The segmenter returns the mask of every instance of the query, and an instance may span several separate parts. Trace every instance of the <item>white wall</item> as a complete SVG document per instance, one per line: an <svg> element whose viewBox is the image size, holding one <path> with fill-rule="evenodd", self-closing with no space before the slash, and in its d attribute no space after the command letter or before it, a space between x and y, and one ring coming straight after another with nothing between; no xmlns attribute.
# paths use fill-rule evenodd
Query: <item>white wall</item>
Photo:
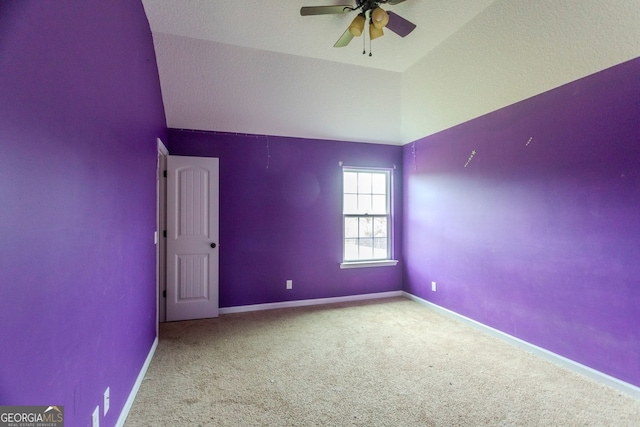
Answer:
<svg viewBox="0 0 640 427"><path fill-rule="evenodd" d="M338 140L354 140L353 135L359 135L357 141L400 144L401 74L397 73L279 53L240 47L161 33L153 33L157 52L172 52L172 55L158 55L158 65L166 114L169 127L191 129L276 135Z"/></svg>
<svg viewBox="0 0 640 427"><path fill-rule="evenodd" d="M405 72L402 77L402 96L401 139L404 144L429 135L625 61L640 56L640 0L541 0L531 1L497 0L460 30Z"/></svg>
<svg viewBox="0 0 640 427"><path fill-rule="evenodd" d="M640 56L640 0L496 0L415 64L402 73L226 44L154 31L154 38L168 127L396 144L408 143L633 58Z"/></svg>

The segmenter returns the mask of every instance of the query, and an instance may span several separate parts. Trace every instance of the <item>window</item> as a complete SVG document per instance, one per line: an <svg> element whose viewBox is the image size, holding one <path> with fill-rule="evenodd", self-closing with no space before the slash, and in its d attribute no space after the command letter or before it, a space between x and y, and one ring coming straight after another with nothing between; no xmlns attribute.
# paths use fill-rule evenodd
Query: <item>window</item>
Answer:
<svg viewBox="0 0 640 427"><path fill-rule="evenodd" d="M382 264L375 261L391 261L391 205L390 201L391 171L384 169L369 169L343 168L343 267L350 263L385 265L396 265L395 261Z"/></svg>

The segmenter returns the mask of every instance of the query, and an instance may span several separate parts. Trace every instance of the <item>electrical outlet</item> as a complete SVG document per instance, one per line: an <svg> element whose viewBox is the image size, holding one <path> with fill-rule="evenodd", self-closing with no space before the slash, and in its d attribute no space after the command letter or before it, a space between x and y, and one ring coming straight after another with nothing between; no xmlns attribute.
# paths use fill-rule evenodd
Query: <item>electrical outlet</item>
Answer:
<svg viewBox="0 0 640 427"><path fill-rule="evenodd" d="M431 288L433 292L436 292L437 290L437 285L435 281L432 281L431 284Z"/></svg>
<svg viewBox="0 0 640 427"><path fill-rule="evenodd" d="M287 280L286 283L286 289L292 289L293 284L292 281L293 280Z"/></svg>
<svg viewBox="0 0 640 427"><path fill-rule="evenodd" d="M100 410L99 406L97 406L94 411L92 415L92 427L99 427L100 411Z"/></svg>
<svg viewBox="0 0 640 427"><path fill-rule="evenodd" d="M108 412L109 408L110 394L110 387L107 387L107 388L104 393L103 415L104 416L106 416Z"/></svg>

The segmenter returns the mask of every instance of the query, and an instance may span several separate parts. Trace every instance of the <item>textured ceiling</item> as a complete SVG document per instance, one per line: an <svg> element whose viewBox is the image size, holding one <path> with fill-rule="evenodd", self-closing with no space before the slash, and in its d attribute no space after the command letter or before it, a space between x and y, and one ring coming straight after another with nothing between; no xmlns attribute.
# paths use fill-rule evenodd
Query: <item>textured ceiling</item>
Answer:
<svg viewBox="0 0 640 427"><path fill-rule="evenodd" d="M143 0L153 35L168 127L177 128L393 144L405 144L640 55L640 2L636 0L519 0L409 0L387 8L418 25L416 29L404 39L387 30L384 37L373 41L373 56L362 55L362 38L355 38L347 48L332 48L356 14L300 17L300 7L351 3L338 0L249 1L245 0Z"/></svg>
<svg viewBox="0 0 640 427"><path fill-rule="evenodd" d="M416 24L416 28L408 37L403 38L386 29L384 37L372 41L373 56L363 55L363 37L354 38L348 46L343 48L333 48L334 44L350 24L357 12L335 15L300 16L300 7L305 6L356 4L351 0L288 0L284 1L244 0L233 1L191 0L143 0L152 31L242 47L338 62L398 72L404 71L488 6L494 0L408 0L395 6L382 5L387 9ZM369 53L369 39L364 46Z"/></svg>

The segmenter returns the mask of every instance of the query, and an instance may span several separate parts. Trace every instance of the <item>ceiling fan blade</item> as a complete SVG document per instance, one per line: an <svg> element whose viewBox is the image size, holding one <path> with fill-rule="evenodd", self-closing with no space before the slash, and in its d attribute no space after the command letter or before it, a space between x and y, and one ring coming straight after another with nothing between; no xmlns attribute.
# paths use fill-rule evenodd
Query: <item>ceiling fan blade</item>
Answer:
<svg viewBox="0 0 640 427"><path fill-rule="evenodd" d="M348 28L334 45L334 47L344 47L348 45L353 38L354 37L349 30Z"/></svg>
<svg viewBox="0 0 640 427"><path fill-rule="evenodd" d="M391 5L395 5L403 2L407 0L388 0L390 1L386 2L387 4Z"/></svg>
<svg viewBox="0 0 640 427"><path fill-rule="evenodd" d="M335 6L319 6L305 7L301 7L300 12L301 16L319 15L328 14L336 14L347 13L353 10L351 5L337 5Z"/></svg>
<svg viewBox="0 0 640 427"><path fill-rule="evenodd" d="M389 21L385 27L403 37L407 36L410 33L416 28L416 25L396 14L390 11L386 11L389 16Z"/></svg>

